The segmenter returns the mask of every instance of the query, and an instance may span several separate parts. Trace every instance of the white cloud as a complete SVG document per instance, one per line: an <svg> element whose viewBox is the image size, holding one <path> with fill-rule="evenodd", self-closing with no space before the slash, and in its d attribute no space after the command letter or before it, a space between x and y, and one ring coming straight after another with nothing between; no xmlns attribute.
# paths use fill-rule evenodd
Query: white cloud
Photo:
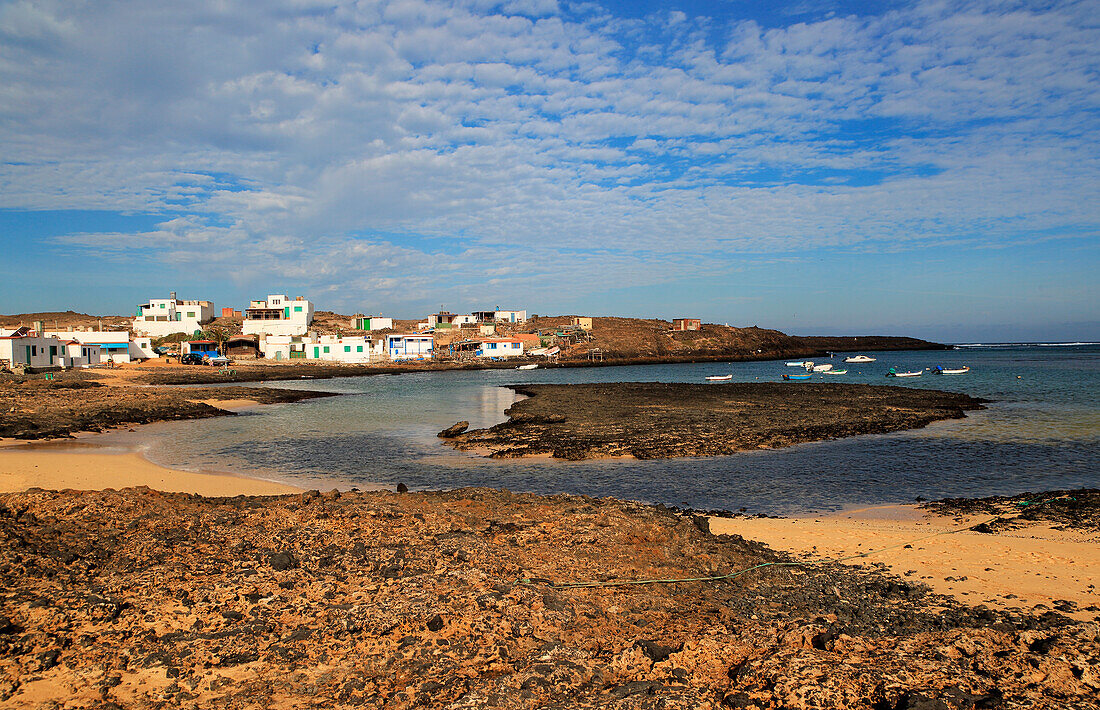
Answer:
<svg viewBox="0 0 1100 710"><path fill-rule="evenodd" d="M855 249L917 248L981 234L989 241L1096 228L1100 220L1100 156L1095 142L1099 32L1084 1L1004 10L998 3L918 3L870 17L838 17L768 28L752 20L690 18L678 12L645 20L620 20L592 6L576 14L553 0L442 2L399 0L353 4L267 3L229 10L222 3L72 3L44 1L0 6L0 207L23 209L107 209L165 214L160 237L174 239L173 259L195 259L212 244L241 251L276 245L262 269L319 283L326 277L355 278L322 260L367 256L414 279L425 262L474 280L487 249L534 269L571 249L569 282L580 289L602 272L653 279L673 254L771 252L842 246ZM79 235L69 245L99 244L91 235Z"/></svg>

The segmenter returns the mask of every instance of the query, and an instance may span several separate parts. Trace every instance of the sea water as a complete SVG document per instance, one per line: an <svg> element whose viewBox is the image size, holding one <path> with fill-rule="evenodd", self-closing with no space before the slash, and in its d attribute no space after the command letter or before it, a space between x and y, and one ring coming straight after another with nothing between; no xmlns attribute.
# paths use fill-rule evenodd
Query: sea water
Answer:
<svg viewBox="0 0 1100 710"><path fill-rule="evenodd" d="M461 419L481 428L505 420L504 410L516 399L509 383L579 383L637 381L705 383L705 376L730 374L738 382L777 381L794 370L780 362L722 363L438 372L265 383L269 386L338 392L344 396L256 408L235 417L153 425L135 434L148 458L165 466L250 474L310 487L367 487L405 483L414 490L482 486L550 494L562 492L614 497L695 508L790 514L834 510L850 505L895 503L952 496L979 496L1100 485L1100 345L1061 346L1018 345L971 346L949 351L868 352L878 361L860 365L819 358L849 372L842 376L813 375L813 381L864 383L953 390L992 401L985 410L968 413L966 419L937 422L924 429L881 435L871 435L712 458L568 462L541 460L492 460L447 448L435 434ZM906 370L970 365L966 375L885 378L888 367Z"/></svg>

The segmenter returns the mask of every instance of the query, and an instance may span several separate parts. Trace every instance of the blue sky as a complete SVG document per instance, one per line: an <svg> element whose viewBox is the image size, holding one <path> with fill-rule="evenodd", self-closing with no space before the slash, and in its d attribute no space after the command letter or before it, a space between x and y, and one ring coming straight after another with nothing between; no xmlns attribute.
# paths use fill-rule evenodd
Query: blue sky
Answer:
<svg viewBox="0 0 1100 710"><path fill-rule="evenodd" d="M461 312L498 305L547 314L698 316L712 322L773 327L798 334L909 334L945 340L1100 339L1100 89L1100 21L1095 2L833 2L500 0L228 3L211 2L0 2L0 313L54 310L119 313L169 291L234 307L269 293L307 294L320 308L418 318L440 306Z"/></svg>

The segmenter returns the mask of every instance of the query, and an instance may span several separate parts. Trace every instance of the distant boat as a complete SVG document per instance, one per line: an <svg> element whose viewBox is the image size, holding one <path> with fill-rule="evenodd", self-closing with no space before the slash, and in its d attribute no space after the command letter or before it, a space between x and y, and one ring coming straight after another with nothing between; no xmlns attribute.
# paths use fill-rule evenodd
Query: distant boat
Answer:
<svg viewBox="0 0 1100 710"><path fill-rule="evenodd" d="M785 362L786 366L791 367L812 367L813 364L812 361L793 361L791 362Z"/></svg>
<svg viewBox="0 0 1100 710"><path fill-rule="evenodd" d="M516 368L518 370L532 370L538 368L538 364L537 363L533 364L529 364L521 365Z"/></svg>
<svg viewBox="0 0 1100 710"><path fill-rule="evenodd" d="M844 358L844 362L851 363L867 363L876 361L876 359L868 356L862 355L858 355Z"/></svg>
<svg viewBox="0 0 1100 710"><path fill-rule="evenodd" d="M821 364L812 366L812 372L825 372L833 369L833 364Z"/></svg>
<svg viewBox="0 0 1100 710"><path fill-rule="evenodd" d="M823 372L823 374L830 375L842 375L847 374L848 370L846 369L830 369L832 370L827 370Z"/></svg>
<svg viewBox="0 0 1100 710"><path fill-rule="evenodd" d="M923 371L921 370L905 372L898 372L895 368L891 367L885 377L918 377L922 375Z"/></svg>
<svg viewBox="0 0 1100 710"><path fill-rule="evenodd" d="M733 376L731 375L711 376L707 376L705 379L709 381L724 381L731 380Z"/></svg>
<svg viewBox="0 0 1100 710"><path fill-rule="evenodd" d="M787 374L783 375L784 380L807 380L811 379L811 375L808 373L806 374L797 374L789 375Z"/></svg>
<svg viewBox="0 0 1100 710"><path fill-rule="evenodd" d="M960 368L944 368L941 366L937 366L932 370L933 374L949 375L965 374L971 370L967 365Z"/></svg>

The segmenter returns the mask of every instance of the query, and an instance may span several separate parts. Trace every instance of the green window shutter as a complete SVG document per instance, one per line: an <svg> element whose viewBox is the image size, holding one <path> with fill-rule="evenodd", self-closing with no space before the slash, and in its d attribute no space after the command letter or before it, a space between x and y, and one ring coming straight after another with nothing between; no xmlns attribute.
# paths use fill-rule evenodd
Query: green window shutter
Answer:
<svg viewBox="0 0 1100 710"><path fill-rule="evenodd" d="M291 307L287 306L284 309L284 318L289 319L290 315L290 308Z"/></svg>
<svg viewBox="0 0 1100 710"><path fill-rule="evenodd" d="M344 346L344 352L350 352L351 350L351 346Z"/></svg>
<svg viewBox="0 0 1100 710"><path fill-rule="evenodd" d="M293 310L297 313L299 313L303 311L303 307L299 306L295 306Z"/></svg>
<svg viewBox="0 0 1100 710"><path fill-rule="evenodd" d="M162 304L164 303L158 305L162 309L166 308L166 304Z"/></svg>
<svg viewBox="0 0 1100 710"><path fill-rule="evenodd" d="M330 350L329 346L324 346L323 351L324 349L324 353L328 354L330 351Z"/></svg>
<svg viewBox="0 0 1100 710"><path fill-rule="evenodd" d="M363 346L357 346L357 352L363 352Z"/></svg>

